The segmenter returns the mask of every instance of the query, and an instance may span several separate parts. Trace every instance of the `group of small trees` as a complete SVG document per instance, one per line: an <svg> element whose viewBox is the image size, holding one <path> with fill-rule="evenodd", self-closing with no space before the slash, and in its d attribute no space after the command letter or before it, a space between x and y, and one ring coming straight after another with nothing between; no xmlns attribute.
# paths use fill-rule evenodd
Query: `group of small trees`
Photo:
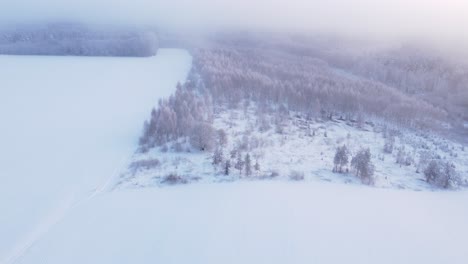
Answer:
<svg viewBox="0 0 468 264"><path fill-rule="evenodd" d="M366 149L360 149L352 159L350 165L354 170L357 177L361 179L364 184L373 185L375 181L374 176L374 166L371 160L371 156L370 149L368 148ZM345 145L341 146L343 147L338 147L335 154L334 159L334 165L333 172L343 173L343 167L347 166L349 162L349 151Z"/></svg>
<svg viewBox="0 0 468 264"><path fill-rule="evenodd" d="M198 91L189 90L188 84L182 85L178 84L175 95L166 100L160 100L158 109L152 109L150 121L145 123L142 137L140 139L140 149L144 151L184 137L189 138L189 141L194 148L203 151L211 151L215 146L217 133L212 126L212 109L210 95L203 95Z"/></svg>
<svg viewBox="0 0 468 264"><path fill-rule="evenodd" d="M227 137L224 131L215 131L212 126L213 105L218 108L229 109L237 108L243 103L246 112L250 102L255 102L262 115L258 120L259 129L266 132L273 124L279 134L284 132L284 122L289 116L289 111L293 110L312 118L332 119L336 114L351 120L357 120L359 124L364 124L364 118L369 114L412 127L426 127L440 122L443 113L439 109L416 97L407 96L404 92L371 80L353 80L329 70L326 64L310 57L300 56L287 48L279 48L274 53L252 46L240 47L224 43L219 43L214 48L200 49L194 55L194 68L203 80L202 88L192 82L178 87L175 95L159 103L158 109L153 110L150 121L146 123L140 143L144 150L184 137L188 138L191 145L199 150L206 151L213 151L213 164L227 175L234 169L247 176L252 176L252 159L248 152L252 149L240 148L228 157L224 156ZM357 175L366 184L374 184L374 167L369 149L360 149L350 161L350 153L346 146L338 147L335 154L333 171L339 173L348 172L348 163ZM453 181L450 166L430 163L424 171L428 182L443 186ZM398 149L396 160L397 164L408 165L414 163L411 156L402 149ZM391 154L395 149L395 137L391 134L385 139L384 152ZM259 171L258 161L253 168ZM242 145L248 141L243 138Z"/></svg>
<svg viewBox="0 0 468 264"><path fill-rule="evenodd" d="M456 188L460 184L460 180L459 176L456 172L453 164L449 162L445 162L441 160L431 160L428 165L424 171L425 178L428 183L436 187L445 189L450 188Z"/></svg>
<svg viewBox="0 0 468 264"><path fill-rule="evenodd" d="M425 180L430 184L436 187L445 189L458 187L461 183L460 175L456 172L454 163L434 158L434 154L427 151L420 152L420 160L418 166L418 172L420 167L424 167L424 172ZM374 172L375 168L371 160L371 153L369 148L358 151L351 160L350 164L357 176L364 184L372 185L375 183ZM334 157L334 165L333 172L342 173L344 167L348 166L349 155L350 155L349 151L345 145L337 148ZM396 156L396 163L402 165L409 166L415 162L409 153L400 148Z"/></svg>
<svg viewBox="0 0 468 264"><path fill-rule="evenodd" d="M338 147L335 154L334 161L334 165L333 172L343 173L343 167L347 166L349 161L348 155L349 157L349 152L345 144L341 147Z"/></svg>
<svg viewBox="0 0 468 264"><path fill-rule="evenodd" d="M247 177L251 177L254 169L258 173L260 169L260 166L257 160L253 166L251 155L248 153L244 155L239 151L233 151L236 153L230 157L235 157L234 165L234 169L238 170L240 175L244 175ZM232 163L230 158L224 158L223 148L218 147L213 154L213 161L212 163L215 168L219 167L222 171L225 176L230 175L231 171Z"/></svg>
<svg viewBox="0 0 468 264"><path fill-rule="evenodd" d="M373 185L375 181L374 175L374 171L375 167L371 161L371 155L370 150L368 147L367 149L363 149L359 150L357 154L352 158L351 162L351 166L355 169L356 173L356 176L360 178L362 182L369 185Z"/></svg>
<svg viewBox="0 0 468 264"><path fill-rule="evenodd" d="M400 167L403 166L409 166L413 164L414 162L414 160L411 153L407 152L402 146L398 151L396 157L396 163L400 165Z"/></svg>

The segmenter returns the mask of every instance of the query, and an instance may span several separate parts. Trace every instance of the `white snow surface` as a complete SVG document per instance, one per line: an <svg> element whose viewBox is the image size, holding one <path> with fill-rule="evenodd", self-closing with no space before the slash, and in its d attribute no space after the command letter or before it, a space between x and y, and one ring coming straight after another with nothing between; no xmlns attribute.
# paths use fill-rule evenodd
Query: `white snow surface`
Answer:
<svg viewBox="0 0 468 264"><path fill-rule="evenodd" d="M0 117L3 123L0 141L0 263L92 264L147 263L256 263L332 263L468 264L468 222L467 191L435 191L425 185L412 167L402 168L394 165L393 156L388 155L384 162L376 161L379 189L361 185L350 175L337 175L330 172L333 149L348 141L352 151L363 145L372 147L373 153L380 149L383 142L378 133L354 129L341 122L311 124L318 134L312 138L300 126L302 120L290 119L298 126L288 126L284 134L251 132L254 136L267 138L265 153L261 155L261 174L268 174L275 170L280 174L279 180L259 180L263 177L240 178L234 173L231 178L220 175L211 164L211 154L163 152L157 149L145 154L133 154L143 123L158 99L173 94L176 82L184 80L191 66L191 58L187 52L178 50L161 50L156 57L143 59L117 58L31 57L0 56L0 65L9 65L0 72ZM225 128L230 136L237 139L253 120L244 121L240 112L233 118L222 112L215 120L215 128ZM160 178L171 172L202 178L187 185L160 185ZM132 161L159 158L162 165L152 170L129 173L127 167ZM290 182L287 177L292 169L305 173L305 181ZM461 173L466 171L466 153L457 150ZM402 185L408 190L397 190Z"/></svg>
<svg viewBox="0 0 468 264"><path fill-rule="evenodd" d="M182 146L182 151L176 151L175 142L166 143L167 152L164 147L157 147L146 153L136 153L132 159L129 168L122 174L115 189L136 188L167 185L165 180L168 175L177 175L189 182L221 182L257 179L290 180L292 174L304 175L304 181L340 182L346 184L362 184L351 169L347 172L333 173L333 160L337 147L346 145L350 152L350 159L360 148L369 148L372 154L371 160L375 167L375 187L383 188L410 189L416 191L432 191L437 189L426 182L422 167L417 174L420 151L430 150L439 155L442 160L447 160L453 163L463 182L466 182L468 174L468 152L464 146L458 143L436 137L427 137L419 135L413 131L400 130L401 135L396 136L395 148L392 154L382 152L385 142L381 126L365 124L360 128L351 122L337 120L329 121L308 120L293 112L283 123L282 133L278 133L274 125L267 129L261 131L258 126L260 122L253 106L249 111L237 110L221 110L214 116L214 128L225 130L227 137L227 143L223 150L223 158L231 161L230 175L225 175L224 164L213 166L213 151L202 152L188 147L185 139L178 139ZM235 169L236 157L230 158L231 149L240 149L238 145L245 145L246 150L242 150L242 159L248 152L251 156L252 168L257 161L260 170L252 169L252 174L248 176ZM400 165L395 162L399 147L403 148L414 160L411 165ZM157 161L157 165L147 168L142 166L136 168L132 165L142 161ZM263 116L273 121L274 117Z"/></svg>
<svg viewBox="0 0 468 264"><path fill-rule="evenodd" d="M18 263L76 264L89 263L163 263L167 264L176 263L204 264L209 263L323 263L438 264L446 263L457 264L468 264L468 253L466 246L468 239L468 221L467 192L418 192L403 190L370 188L365 186L320 182L246 181L230 183L177 185L163 188L148 188L116 191L100 195L74 209L25 255Z"/></svg>
<svg viewBox="0 0 468 264"><path fill-rule="evenodd" d="M144 122L159 98L166 97L175 91L177 81L184 81L191 66L191 56L184 50L161 49L156 57L147 58L44 57L36 56L0 56L0 118L1 122L0 155L0 263L12 263L24 253L72 208L107 188L107 182L118 174L135 148Z"/></svg>

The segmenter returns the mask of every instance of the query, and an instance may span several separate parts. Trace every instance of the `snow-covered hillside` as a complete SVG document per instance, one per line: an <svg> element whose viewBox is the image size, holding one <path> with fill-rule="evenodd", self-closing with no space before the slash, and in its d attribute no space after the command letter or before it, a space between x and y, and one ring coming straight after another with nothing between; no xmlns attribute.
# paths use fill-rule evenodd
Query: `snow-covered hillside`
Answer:
<svg viewBox="0 0 468 264"><path fill-rule="evenodd" d="M404 190L380 189L331 183L309 183L264 181L220 184L198 184L146 189L116 191L100 195L76 208L43 239L36 244L18 263L27 264L43 263L54 264L110 263L115 264L139 263L192 264L223 263L292 263L296 264L307 263L412 264L416 263L431 264L464 264L468 262L466 247L468 240L468 210L466 204L468 192L417 192Z"/></svg>
<svg viewBox="0 0 468 264"><path fill-rule="evenodd" d="M125 166L126 160L136 147L142 124L148 113L160 97L166 97L173 93L177 82L185 79L191 65L191 57L186 51L162 49L155 58L109 58L0 56L0 65L4 65L0 73L0 119L2 123L0 142L0 263L11 263L49 230L70 208L106 188L106 182Z"/></svg>
<svg viewBox="0 0 468 264"><path fill-rule="evenodd" d="M436 189L426 182L423 171L426 165L423 155L430 153L453 163L463 182L468 174L468 149L460 144L434 136L422 135L409 130L397 130L371 123L364 123L360 126L355 122L340 120L327 121L308 119L298 113L291 112L278 124L274 124L277 117L258 113L256 107L252 106L246 110L220 110L214 117L213 127L219 131L225 131L226 145L217 148L219 152L219 164L213 164L216 151L200 151L191 147L188 139L183 138L152 150L147 153L136 153L132 159L128 169L121 176L115 188L136 188L167 185L167 183L210 182L219 182L243 180L271 179L317 181L328 181L361 184L349 166L345 166L344 173L333 173L335 150L346 144L351 156L358 152L361 148L369 148L372 155L371 160L375 167L375 186L385 188L408 189L418 191ZM235 167L240 156L242 162L247 154L251 157L251 172L248 176L244 165L240 171ZM391 133L395 133L391 153L384 153L384 147ZM180 177L168 182L170 175ZM229 162L230 166L227 173L225 162ZM397 163L398 158L403 161Z"/></svg>

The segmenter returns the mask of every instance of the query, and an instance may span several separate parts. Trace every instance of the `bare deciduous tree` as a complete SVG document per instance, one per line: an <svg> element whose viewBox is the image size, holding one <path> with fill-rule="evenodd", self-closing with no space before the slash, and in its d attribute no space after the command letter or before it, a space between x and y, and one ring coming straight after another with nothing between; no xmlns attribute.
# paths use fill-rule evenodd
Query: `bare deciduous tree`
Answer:
<svg viewBox="0 0 468 264"><path fill-rule="evenodd" d="M343 168L343 167L347 165L349 161L349 156L348 158L349 152L346 146L346 145L341 146L343 147L338 147L335 154L334 159L334 167L333 172L337 172L341 173Z"/></svg>

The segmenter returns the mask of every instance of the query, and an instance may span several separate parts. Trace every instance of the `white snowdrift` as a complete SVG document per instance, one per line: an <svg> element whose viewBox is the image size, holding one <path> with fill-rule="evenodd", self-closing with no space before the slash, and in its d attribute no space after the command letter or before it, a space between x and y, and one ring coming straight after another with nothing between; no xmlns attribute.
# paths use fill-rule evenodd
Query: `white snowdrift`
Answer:
<svg viewBox="0 0 468 264"><path fill-rule="evenodd" d="M466 204L468 192L421 192L377 189L361 186L354 186L330 183L303 182L299 183L266 181L217 184L198 184L160 188L117 191L100 195L75 209L45 237L35 245L18 263L37 263L59 264L106 263L166 263L201 263L356 263L423 264L440 263L463 264L468 262L466 247L468 240L468 208Z"/></svg>
<svg viewBox="0 0 468 264"><path fill-rule="evenodd" d="M105 187L106 180L117 175L122 166L126 166L126 160L136 148L143 122L148 118L151 108L157 104L157 100L174 92L176 83L184 80L191 66L191 57L185 50L160 50L156 57L146 58L39 57L31 56L0 56L0 124L0 263L10 263L22 254L74 205Z"/></svg>

